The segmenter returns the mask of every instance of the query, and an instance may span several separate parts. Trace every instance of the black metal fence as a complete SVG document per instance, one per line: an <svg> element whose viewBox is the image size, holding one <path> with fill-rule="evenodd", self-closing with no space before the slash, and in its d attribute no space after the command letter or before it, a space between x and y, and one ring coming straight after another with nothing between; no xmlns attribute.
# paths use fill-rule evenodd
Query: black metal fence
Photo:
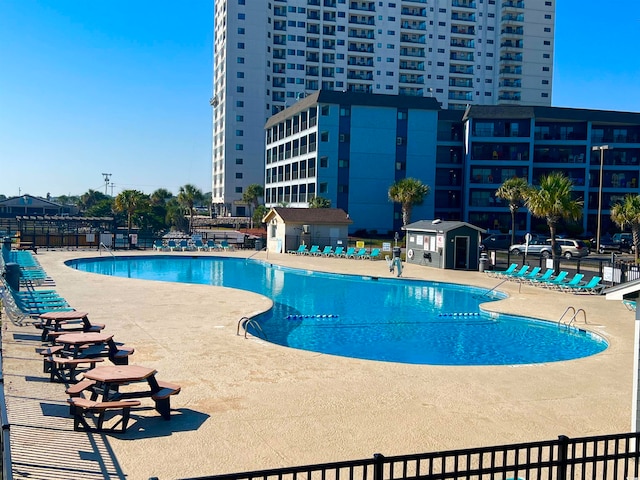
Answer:
<svg viewBox="0 0 640 480"><path fill-rule="evenodd" d="M559 269L568 271L570 274L583 273L587 280L594 276L599 276L605 279L605 283L610 286L635 280L640 279L640 266L633 261L627 261L615 255L605 259L601 258L597 259L587 257L566 259L564 256L558 259L559 265ZM492 260L492 267L497 270L505 270L511 263L526 264L543 267L543 269L547 267L547 259L533 255L524 256L523 254L515 255L507 253L509 252L490 251L489 255Z"/></svg>
<svg viewBox="0 0 640 480"><path fill-rule="evenodd" d="M184 480L404 480L453 480L457 479L498 480L517 479L538 480L563 480L576 479L591 480L618 479L622 480L638 478L639 445L640 433L629 433L571 439L563 435L555 440L400 456L388 457L378 454L368 459L220 475L193 478Z"/></svg>

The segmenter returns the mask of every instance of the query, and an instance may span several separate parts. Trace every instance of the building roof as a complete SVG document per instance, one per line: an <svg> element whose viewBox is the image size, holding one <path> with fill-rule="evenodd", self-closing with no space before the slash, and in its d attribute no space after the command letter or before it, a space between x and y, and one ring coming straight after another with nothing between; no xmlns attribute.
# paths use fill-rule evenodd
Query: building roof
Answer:
<svg viewBox="0 0 640 480"><path fill-rule="evenodd" d="M366 93L343 92L327 90L320 90L300 100L290 107L269 118L264 128L269 128L311 107L316 104L336 104L348 106L361 106L384 107L441 111L440 103L433 97L421 97L401 95L370 94Z"/></svg>
<svg viewBox="0 0 640 480"><path fill-rule="evenodd" d="M621 300L629 298L638 298L640 290L640 279L632 281L626 282L621 284L606 288L603 291L604 296L605 294L607 300Z"/></svg>
<svg viewBox="0 0 640 480"><path fill-rule="evenodd" d="M0 206L12 207L17 206L23 207L27 206L34 207L40 207L49 206L57 208L61 208L63 206L40 197L36 197L31 195L26 194L24 195L11 197L4 200L0 201Z"/></svg>
<svg viewBox="0 0 640 480"><path fill-rule="evenodd" d="M465 112L463 119L465 121L471 118L480 119L507 119L534 118L539 119L585 121L613 123L621 123L640 124L640 113L570 108L562 107L536 106L512 105L471 105Z"/></svg>
<svg viewBox="0 0 640 480"><path fill-rule="evenodd" d="M476 230L481 233L485 233L485 230L481 228L463 221L452 221L430 220L422 220L407 225L401 228L404 230L431 232L442 233L457 229L463 227L468 227Z"/></svg>
<svg viewBox="0 0 640 480"><path fill-rule="evenodd" d="M343 209L329 208L296 208L274 207L265 215L264 220L267 221L274 215L279 216L284 223L301 224L316 224L348 225L354 223Z"/></svg>

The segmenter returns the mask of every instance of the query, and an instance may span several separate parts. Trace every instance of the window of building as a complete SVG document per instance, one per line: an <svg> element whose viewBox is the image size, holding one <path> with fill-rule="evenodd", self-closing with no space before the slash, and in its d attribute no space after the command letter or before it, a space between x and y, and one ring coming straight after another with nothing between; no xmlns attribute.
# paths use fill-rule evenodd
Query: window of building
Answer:
<svg viewBox="0 0 640 480"><path fill-rule="evenodd" d="M236 130L236 136L243 136L244 134L243 130Z"/></svg>
<svg viewBox="0 0 640 480"><path fill-rule="evenodd" d="M349 135L347 134L340 134L339 137L339 142L345 142L349 141Z"/></svg>
<svg viewBox="0 0 640 480"><path fill-rule="evenodd" d="M541 92L541 97L544 98L548 98L549 94L545 92L543 92L542 94Z"/></svg>
<svg viewBox="0 0 640 480"><path fill-rule="evenodd" d="M550 54L546 53L544 53L543 56L543 58L548 59L550 58Z"/></svg>
<svg viewBox="0 0 640 480"><path fill-rule="evenodd" d="M544 85L548 85L549 84L549 80L542 80L542 84Z"/></svg>
<svg viewBox="0 0 640 480"><path fill-rule="evenodd" d="M238 151L242 151L243 149L243 144L236 144L235 146L235 150Z"/></svg>
<svg viewBox="0 0 640 480"><path fill-rule="evenodd" d="M339 159L338 162L338 167L341 168L348 168L349 166L349 160L347 159Z"/></svg>
<svg viewBox="0 0 640 480"><path fill-rule="evenodd" d="M321 108L321 115L324 116L328 116L330 112L330 106L326 105L323 105Z"/></svg>
<svg viewBox="0 0 640 480"><path fill-rule="evenodd" d="M244 101L236 101L236 107L244 107Z"/></svg>
<svg viewBox="0 0 640 480"><path fill-rule="evenodd" d="M240 64L244 64L245 62L245 61L244 57L237 57L237 63Z"/></svg>
<svg viewBox="0 0 640 480"><path fill-rule="evenodd" d="M548 67L543 67L542 70L546 72L550 71L550 68Z"/></svg>
<svg viewBox="0 0 640 480"><path fill-rule="evenodd" d="M244 87L242 86L237 86L236 89L237 93L243 93L244 91Z"/></svg>
<svg viewBox="0 0 640 480"><path fill-rule="evenodd" d="M548 19L550 20L551 19L551 15L549 14L545 14L545 17L543 18Z"/></svg>
<svg viewBox="0 0 640 480"><path fill-rule="evenodd" d="M545 27L544 30L545 33L549 33L551 32L551 28L549 27Z"/></svg>
<svg viewBox="0 0 640 480"><path fill-rule="evenodd" d="M321 156L320 159L320 167L323 168L327 168L328 166L328 157L326 156Z"/></svg>
<svg viewBox="0 0 640 480"><path fill-rule="evenodd" d="M240 27L237 29L237 33L241 35L244 35L245 33L245 28Z"/></svg>
<svg viewBox="0 0 640 480"><path fill-rule="evenodd" d="M321 182L319 185L319 193L324 194L326 194L328 191L328 183L326 182Z"/></svg>
<svg viewBox="0 0 640 480"><path fill-rule="evenodd" d="M244 120L244 116L242 115L236 115L236 121L241 122L245 121Z"/></svg>
<svg viewBox="0 0 640 480"><path fill-rule="evenodd" d="M343 117L350 116L350 107L341 106L340 109L340 116Z"/></svg>
<svg viewBox="0 0 640 480"><path fill-rule="evenodd" d="M243 173L241 172L236 172L235 174L235 178L238 179L242 179L243 177Z"/></svg>
<svg viewBox="0 0 640 480"><path fill-rule="evenodd" d="M328 142L329 140L329 132L328 132L325 131L320 133L320 141L324 142Z"/></svg>
<svg viewBox="0 0 640 480"><path fill-rule="evenodd" d="M235 193L243 193L243 189L244 188L236 186L238 187L235 187Z"/></svg>
<svg viewBox="0 0 640 480"><path fill-rule="evenodd" d="M239 49L243 49L245 48L245 44L242 42L238 42L237 47Z"/></svg>
<svg viewBox="0 0 640 480"><path fill-rule="evenodd" d="M243 158L237 158L236 157L235 162L237 165L242 165L243 163Z"/></svg>
<svg viewBox="0 0 640 480"><path fill-rule="evenodd" d="M237 72L237 78L244 78L244 72Z"/></svg>
<svg viewBox="0 0 640 480"><path fill-rule="evenodd" d="M238 20L244 20L246 17L244 13L239 13L238 16Z"/></svg>

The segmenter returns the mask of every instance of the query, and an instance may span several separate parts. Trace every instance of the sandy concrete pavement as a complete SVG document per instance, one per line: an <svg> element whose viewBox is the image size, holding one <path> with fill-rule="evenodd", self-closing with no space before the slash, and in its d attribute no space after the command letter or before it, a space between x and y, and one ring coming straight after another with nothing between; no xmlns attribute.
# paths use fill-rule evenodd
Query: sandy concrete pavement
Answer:
<svg viewBox="0 0 640 480"><path fill-rule="evenodd" d="M499 289L509 294L508 299L492 303L490 309L556 321L569 305L587 311L587 327L605 337L611 346L601 354L572 361L531 365L462 367L411 365L368 361L295 350L236 335L238 319L270 308L271 301L261 295L219 287L168 283L109 277L77 271L64 265L66 259L98 255L94 252L40 251L37 258L56 283L55 289L77 309L88 311L93 322L104 323L117 341L136 347L131 363L154 367L161 379L182 385L182 393L172 398L172 420L163 421L145 400L145 409L132 412L132 423L126 434L108 435L73 432L63 385L49 382L34 348L40 344L37 329L3 322L4 378L11 429L15 478L86 478L170 479L363 458L379 453L394 455L549 439L562 434L572 437L630 431L634 316L619 302L606 301L602 296L573 295L505 282ZM352 260L249 252L226 252L219 255L248 256L296 268L389 277L385 261ZM479 272L444 271L406 264L403 277L479 285L490 290L499 282Z"/></svg>

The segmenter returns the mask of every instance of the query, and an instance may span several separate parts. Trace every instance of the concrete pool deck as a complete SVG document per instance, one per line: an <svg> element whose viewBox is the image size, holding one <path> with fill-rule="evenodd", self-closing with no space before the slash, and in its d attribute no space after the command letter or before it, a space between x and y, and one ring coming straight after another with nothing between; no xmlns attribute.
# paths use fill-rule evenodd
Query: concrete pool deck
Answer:
<svg viewBox="0 0 640 480"><path fill-rule="evenodd" d="M79 310L89 311L92 322L105 323L116 341L135 347L130 363L157 368L158 378L182 385L182 393L172 398L172 420L164 421L151 407L152 401L143 401L144 410L134 410L127 434L109 435L74 432L62 383L50 383L34 348L40 345L38 329L3 322L3 350L5 389L11 430L14 478L117 479L169 479L366 458L376 453L395 455L551 439L563 434L571 437L630 432L634 317L620 302L607 301L601 296L574 295L508 282L499 287L510 298L492 303L490 309L557 321L569 305L587 311L587 327L607 339L610 347L600 354L578 360L533 365L461 367L410 365L351 359L291 349L235 334L239 318L268 309L271 300L253 293L212 286L164 283L95 275L71 269L62 262L73 258L97 256L97 252L40 251L36 258L56 282L55 290ZM385 261L353 260L243 251L218 253L222 256L250 257L297 268L384 277L390 275ZM500 281L478 272L446 271L407 264L402 277L477 285L491 290ZM208 253L174 253L170 255L215 255Z"/></svg>

